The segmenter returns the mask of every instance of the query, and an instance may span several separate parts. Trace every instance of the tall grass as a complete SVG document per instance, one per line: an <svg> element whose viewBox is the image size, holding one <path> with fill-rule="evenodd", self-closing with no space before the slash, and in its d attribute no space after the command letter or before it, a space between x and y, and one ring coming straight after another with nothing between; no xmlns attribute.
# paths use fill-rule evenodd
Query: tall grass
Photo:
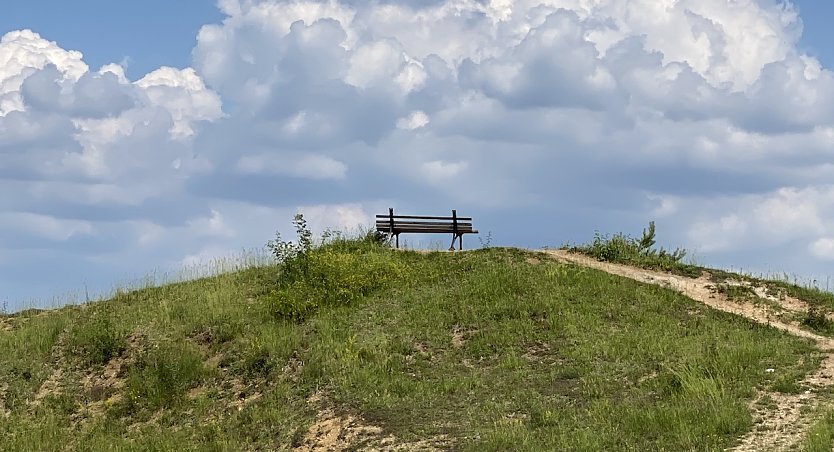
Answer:
<svg viewBox="0 0 834 452"><path fill-rule="evenodd" d="M602 261L621 263L672 272L693 277L699 276L701 272L699 268L693 265L681 262L688 252L684 248L678 248L670 252L663 248L656 248L656 231L655 224L653 220L643 231L642 236L638 239L622 233L611 236L596 232L591 242L587 244L569 247L570 251L586 254Z"/></svg>

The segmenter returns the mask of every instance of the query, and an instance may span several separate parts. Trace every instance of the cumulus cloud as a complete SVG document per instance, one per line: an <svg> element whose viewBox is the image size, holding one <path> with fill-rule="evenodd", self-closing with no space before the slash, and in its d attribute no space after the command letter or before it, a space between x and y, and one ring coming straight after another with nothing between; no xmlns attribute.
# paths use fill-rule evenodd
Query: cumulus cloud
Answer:
<svg viewBox="0 0 834 452"><path fill-rule="evenodd" d="M136 86L142 88L151 105L163 107L170 113L174 124L170 130L172 138L187 138L194 134L192 123L199 121L209 121L218 119L222 116L221 101L218 95L212 91L207 90L203 81L192 68L180 70L168 67L163 67L146 75L136 82Z"/></svg>
<svg viewBox="0 0 834 452"><path fill-rule="evenodd" d="M54 65L63 79L76 80L88 71L87 65L83 62L81 53L77 51L68 51L61 48L55 43L46 40L30 30L21 30L7 33L0 40L0 87L0 117L12 111L23 110L23 103L20 97L20 88L26 78L35 72L49 65Z"/></svg>
<svg viewBox="0 0 834 452"><path fill-rule="evenodd" d="M29 30L7 33L0 43L0 188L17 196L0 198L0 225L7 247L29 230L16 248L76 250L80 259L111 265L127 253L141 257L136 262L185 262L264 242L275 229L291 230L287 220L300 209L317 228L358 226L388 206L423 212L466 210L509 244L536 246L586 239L589 230L636 230L655 217L667 240L697 248L703 255L743 261L784 260L804 272L831 255L834 130L834 73L798 47L802 20L790 3L773 0L584 1L574 0L457 0L360 2L352 0L220 0L217 5L227 18L199 30L190 68L162 67L132 82L117 63L90 71L79 51L65 49ZM530 216L543 228L520 232L506 222L515 214Z"/></svg>

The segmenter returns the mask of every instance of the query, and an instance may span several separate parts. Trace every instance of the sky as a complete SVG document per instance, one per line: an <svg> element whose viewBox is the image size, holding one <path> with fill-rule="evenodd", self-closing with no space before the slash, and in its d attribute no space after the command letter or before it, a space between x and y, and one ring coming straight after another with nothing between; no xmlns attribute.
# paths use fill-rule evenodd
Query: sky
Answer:
<svg viewBox="0 0 834 452"><path fill-rule="evenodd" d="M444 214L452 209L470 217L490 244L536 248L588 241L595 232L639 234L649 221L656 221L660 245L687 248L696 263L772 275L785 274L834 285L834 130L834 58L831 2L756 0L320 0L258 0L107 2L5 1L0 22L0 309L12 310L71 302L67 293L102 293L121 283L262 247L277 231L290 238L292 214L302 212L315 230L369 226L375 213ZM466 246L480 247L478 238L466 237Z"/></svg>

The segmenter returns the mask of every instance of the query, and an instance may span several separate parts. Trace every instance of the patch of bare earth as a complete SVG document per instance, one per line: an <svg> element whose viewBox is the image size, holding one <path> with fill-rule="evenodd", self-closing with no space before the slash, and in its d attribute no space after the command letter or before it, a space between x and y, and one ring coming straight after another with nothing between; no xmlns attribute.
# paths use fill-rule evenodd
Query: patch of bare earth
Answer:
<svg viewBox="0 0 834 452"><path fill-rule="evenodd" d="M820 402L816 394L821 389L834 385L834 340L802 329L796 322L783 320L777 313L762 304L749 301L730 300L725 296L716 292L714 284L706 275L696 279L623 265L598 261L592 258L562 250L546 250L548 254L560 261L597 269L641 282L663 286L679 292L712 308L742 316L758 323L770 326L796 336L812 340L825 355L819 368L804 379L800 385L808 389L798 394L760 393L760 397L767 395L773 402L769 408L757 408L752 404L758 426L744 436L734 450L741 451L788 450L803 438L813 420L801 415L809 407L813 411ZM808 308L807 303L785 295L774 296L759 288L753 288L759 296L778 303L781 309L792 312L804 312Z"/></svg>
<svg viewBox="0 0 834 452"><path fill-rule="evenodd" d="M64 338L64 333L61 333L52 348L51 353L51 364L52 372L41 384L33 399L29 401L29 408L35 408L40 406L44 399L49 396L57 396L63 392L64 371L67 367L67 360L65 355Z"/></svg>
<svg viewBox="0 0 834 452"><path fill-rule="evenodd" d="M13 321L11 317L8 317L0 316L0 332L6 332L13 331L14 329L14 325Z"/></svg>
<svg viewBox="0 0 834 452"><path fill-rule="evenodd" d="M136 361L137 355L147 340L143 334L135 332L127 337L125 350L118 356L113 357L104 365L99 368L89 370L81 376L81 383L89 402L83 405L73 417L76 424L83 424L104 414L108 407L121 401L123 397L122 391L125 385L127 373L130 368Z"/></svg>
<svg viewBox="0 0 834 452"><path fill-rule="evenodd" d="M332 407L327 407L324 398L319 394L315 394L308 399L308 403L316 407L318 411L316 419L304 435L300 445L295 448L296 452L356 450L385 452L402 451L431 451L448 450L451 446L451 442L445 435L413 442L398 442L394 435L384 435L381 427L368 423L360 417L348 414L338 415Z"/></svg>
<svg viewBox="0 0 834 452"><path fill-rule="evenodd" d="M471 338L478 330L471 329L467 330L459 326L455 326L452 331L452 336L451 343L454 348L459 348L463 347L467 340Z"/></svg>

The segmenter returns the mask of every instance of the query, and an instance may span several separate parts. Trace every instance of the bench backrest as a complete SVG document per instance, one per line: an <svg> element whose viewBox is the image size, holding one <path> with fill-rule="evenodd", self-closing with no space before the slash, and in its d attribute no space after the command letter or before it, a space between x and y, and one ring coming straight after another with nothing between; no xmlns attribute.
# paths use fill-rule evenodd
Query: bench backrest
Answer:
<svg viewBox="0 0 834 452"><path fill-rule="evenodd" d="M451 233L455 234L474 233L474 231L471 217L458 217L456 210L452 210L452 216L425 216L403 215L394 215L393 209L389 209L389 215L376 215L376 226L377 230L397 234L401 232L426 233Z"/></svg>

